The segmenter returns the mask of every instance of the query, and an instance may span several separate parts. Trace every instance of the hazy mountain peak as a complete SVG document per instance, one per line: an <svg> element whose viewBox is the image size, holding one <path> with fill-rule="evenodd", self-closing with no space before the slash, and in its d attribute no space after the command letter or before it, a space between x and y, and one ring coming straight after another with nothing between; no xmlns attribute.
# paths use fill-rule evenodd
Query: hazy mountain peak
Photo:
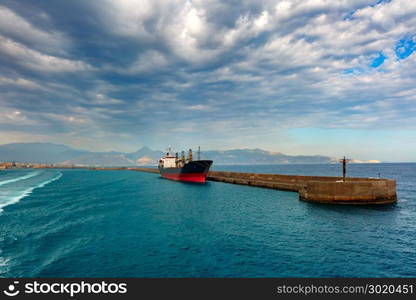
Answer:
<svg viewBox="0 0 416 300"><path fill-rule="evenodd" d="M154 151L152 149L146 146L143 146L136 152L141 151Z"/></svg>

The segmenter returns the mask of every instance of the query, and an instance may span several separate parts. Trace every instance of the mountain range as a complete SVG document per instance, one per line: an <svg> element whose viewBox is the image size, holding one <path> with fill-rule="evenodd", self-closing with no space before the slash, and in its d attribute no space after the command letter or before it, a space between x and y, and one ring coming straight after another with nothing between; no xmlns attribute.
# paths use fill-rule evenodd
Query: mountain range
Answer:
<svg viewBox="0 0 416 300"><path fill-rule="evenodd" d="M11 161L31 163L67 164L97 166L124 166L147 165L156 165L159 159L163 156L164 152L157 150L153 150L147 147L143 147L136 151L131 153L117 152L95 152L71 148L65 145L48 143L15 143L0 145L0 161ZM338 160L327 156L317 155L308 156L306 155L288 155L281 153L272 152L260 149L235 149L233 150L211 150L201 152L201 159L212 159L217 164L297 164L320 163L333 163Z"/></svg>

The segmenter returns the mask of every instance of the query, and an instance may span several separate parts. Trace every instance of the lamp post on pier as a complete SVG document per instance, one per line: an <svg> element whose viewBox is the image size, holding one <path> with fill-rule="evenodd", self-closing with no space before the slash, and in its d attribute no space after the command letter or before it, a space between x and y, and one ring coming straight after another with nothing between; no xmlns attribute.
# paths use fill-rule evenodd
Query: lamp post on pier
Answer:
<svg viewBox="0 0 416 300"><path fill-rule="evenodd" d="M349 161L350 163L350 159L348 159L344 156L343 158L338 161L341 163L342 163L342 168L343 180L345 183L346 179L346 165Z"/></svg>

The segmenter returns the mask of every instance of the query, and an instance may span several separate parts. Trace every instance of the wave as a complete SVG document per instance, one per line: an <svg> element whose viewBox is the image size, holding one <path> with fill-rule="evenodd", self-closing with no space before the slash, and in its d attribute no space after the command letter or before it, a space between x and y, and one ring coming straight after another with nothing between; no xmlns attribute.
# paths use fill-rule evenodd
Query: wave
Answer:
<svg viewBox="0 0 416 300"><path fill-rule="evenodd" d="M23 176L7 180L5 180L0 182L0 186L11 183L27 179L35 176L39 174L39 172L32 172L34 173L30 173Z"/></svg>
<svg viewBox="0 0 416 300"><path fill-rule="evenodd" d="M62 177L62 173L60 171L56 176L52 178L38 184L34 186L28 188L22 191L17 195L10 198L5 202L4 203L0 203L0 212L4 211L3 210L2 208L9 205L17 203L19 200L31 194L35 189L44 187L46 185ZM32 177L36 175L31 176Z"/></svg>

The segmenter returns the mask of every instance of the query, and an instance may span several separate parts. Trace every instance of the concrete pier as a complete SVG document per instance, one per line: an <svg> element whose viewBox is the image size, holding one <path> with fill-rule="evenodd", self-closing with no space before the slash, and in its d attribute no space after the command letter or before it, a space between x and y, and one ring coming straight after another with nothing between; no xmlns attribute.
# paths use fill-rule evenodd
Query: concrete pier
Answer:
<svg viewBox="0 0 416 300"><path fill-rule="evenodd" d="M214 171L209 173L208 180L261 187L298 192L300 200L310 202L323 203L365 205L374 204L390 204L397 202L396 187L396 181L388 179L362 178L347 178L344 182L342 177L310 176L288 175L247 173L233 172L216 172Z"/></svg>
<svg viewBox="0 0 416 300"><path fill-rule="evenodd" d="M236 184L253 186L288 191L298 192L300 200L309 202L339 204L367 205L378 204L391 204L397 202L396 187L396 181L389 179L365 178L355 178L347 177L345 181L340 177L316 176L285 175L273 174L265 174L234 172L211 171L208 175L207 180ZM134 167L122 169L154 173L159 173L158 169L150 168L141 168ZM97 169L107 169L105 168L94 168Z"/></svg>

